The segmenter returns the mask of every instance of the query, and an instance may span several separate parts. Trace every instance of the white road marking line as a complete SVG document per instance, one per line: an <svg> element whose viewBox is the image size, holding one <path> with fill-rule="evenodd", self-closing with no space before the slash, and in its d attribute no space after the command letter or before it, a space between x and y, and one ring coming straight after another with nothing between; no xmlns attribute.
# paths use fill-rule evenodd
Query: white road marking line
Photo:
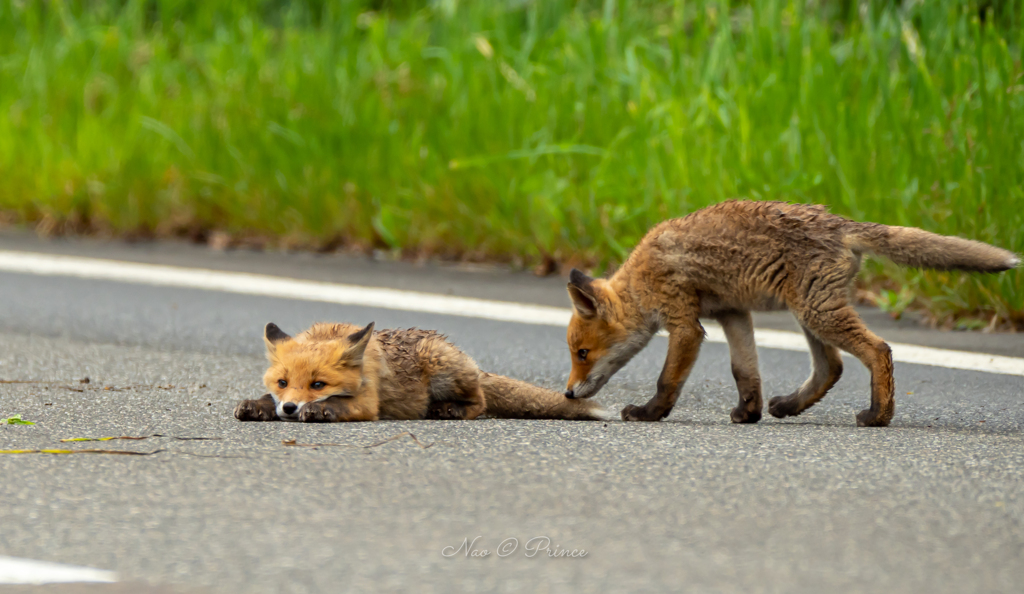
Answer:
<svg viewBox="0 0 1024 594"><path fill-rule="evenodd" d="M566 327L571 315L570 309L389 289L301 280L265 275L127 262L89 258L0 250L0 271L48 276L65 276L128 283L217 291L241 294L467 317L526 324ZM958 351L890 342L894 361L932 366L1001 374L1024 376L1024 358ZM808 348L802 333L774 330L756 329L756 342L759 347L806 352ZM724 344L725 338L720 326L707 324L707 340Z"/></svg>
<svg viewBox="0 0 1024 594"><path fill-rule="evenodd" d="M27 559L0 556L0 584L25 584L36 585L52 583L73 583L92 582L110 583L118 581L114 572L84 567Z"/></svg>

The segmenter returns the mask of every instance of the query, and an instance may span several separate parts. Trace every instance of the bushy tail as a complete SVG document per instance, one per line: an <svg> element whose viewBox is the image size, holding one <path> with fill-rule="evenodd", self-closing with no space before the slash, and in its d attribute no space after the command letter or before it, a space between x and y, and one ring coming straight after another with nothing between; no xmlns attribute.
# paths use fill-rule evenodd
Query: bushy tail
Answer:
<svg viewBox="0 0 1024 594"><path fill-rule="evenodd" d="M486 414L497 417L527 419L605 420L612 416L594 401L568 399L560 392L539 387L526 382L490 373L483 373L481 377L481 386L484 392L486 404Z"/></svg>
<svg viewBox="0 0 1024 594"><path fill-rule="evenodd" d="M935 234L917 228L893 226L870 223L852 223L846 233L852 249L884 256L901 265L942 270L959 270L994 273L1012 269L1019 265L1020 259L1014 253L977 241Z"/></svg>

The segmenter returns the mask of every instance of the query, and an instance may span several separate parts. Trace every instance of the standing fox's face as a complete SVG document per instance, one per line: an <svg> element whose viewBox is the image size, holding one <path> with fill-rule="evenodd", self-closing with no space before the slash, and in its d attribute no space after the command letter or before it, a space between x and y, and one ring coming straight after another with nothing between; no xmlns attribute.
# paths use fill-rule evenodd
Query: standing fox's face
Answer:
<svg viewBox="0 0 1024 594"><path fill-rule="evenodd" d="M270 366L264 376L264 383L275 400L277 416L283 420L297 420L302 407L306 404L336 396L343 397L353 397L362 383L363 356L372 335L374 323L346 337L321 341L306 341L301 334L297 340L282 331L275 324L271 323L265 327L265 342Z"/></svg>
<svg viewBox="0 0 1024 594"><path fill-rule="evenodd" d="M635 328L621 301L605 280L592 278L573 268L567 290L573 303L573 314L568 327L567 338L572 366L565 394L567 398L590 398L650 340L651 332L647 327Z"/></svg>

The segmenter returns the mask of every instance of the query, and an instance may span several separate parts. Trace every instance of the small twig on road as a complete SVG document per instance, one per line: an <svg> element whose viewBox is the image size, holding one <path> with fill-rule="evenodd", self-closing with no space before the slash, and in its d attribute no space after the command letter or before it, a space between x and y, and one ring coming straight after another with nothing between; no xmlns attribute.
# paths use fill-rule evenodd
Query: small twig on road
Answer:
<svg viewBox="0 0 1024 594"><path fill-rule="evenodd" d="M85 453L98 454L129 455L144 456L150 456L165 451L163 448L148 452L140 452L120 450L90 449L73 450L53 449L36 449L34 450L0 450L0 455L7 454L87 454Z"/></svg>
<svg viewBox="0 0 1024 594"><path fill-rule="evenodd" d="M303 444L298 442L294 439L282 441L282 445L296 447L305 447L309 448L326 447L339 447L360 448L365 449L374 448L399 439L405 436L409 436L420 448L425 449L432 447L436 442L425 445L411 432L404 432L378 442L364 446L349 444L327 443Z"/></svg>
<svg viewBox="0 0 1024 594"><path fill-rule="evenodd" d="M184 437L170 436L162 434L152 434L144 436L116 436L95 438L87 437L81 437L61 439L60 442L79 442L100 441L123 440L144 440L150 438L170 438L176 440L187 441L221 440L224 438L216 437Z"/></svg>
<svg viewBox="0 0 1024 594"><path fill-rule="evenodd" d="M426 449L434 445L437 442L433 442L427 445L422 444L415 435L410 432L404 432L379 442L365 447L366 449L377 447L398 439L404 436L408 435L417 445L423 449Z"/></svg>
<svg viewBox="0 0 1024 594"><path fill-rule="evenodd" d="M150 436L135 437L127 436L122 436L118 437L106 437L96 438L82 437L61 439L60 442L82 442L99 441L122 440L141 440L146 439Z"/></svg>
<svg viewBox="0 0 1024 594"><path fill-rule="evenodd" d="M197 457L210 458L240 459L254 459L253 457L249 456L217 455L219 454L201 454L192 452L180 451L172 451L173 453L180 454Z"/></svg>
<svg viewBox="0 0 1024 594"><path fill-rule="evenodd" d="M79 392L100 390L105 391L126 391L141 388L168 390L176 389L177 386L170 384L136 384L121 387L109 386L84 388L65 385L60 385L57 387L72 391ZM10 380L0 379L0 384L42 384L49 385L73 383L75 381L83 385L92 383L88 377L81 380L63 381L37 380ZM205 388L207 384L201 384L198 388Z"/></svg>
<svg viewBox="0 0 1024 594"><path fill-rule="evenodd" d="M0 379L0 384L64 384L71 383L76 381L81 384L88 384L91 380L87 377L80 380L10 380Z"/></svg>

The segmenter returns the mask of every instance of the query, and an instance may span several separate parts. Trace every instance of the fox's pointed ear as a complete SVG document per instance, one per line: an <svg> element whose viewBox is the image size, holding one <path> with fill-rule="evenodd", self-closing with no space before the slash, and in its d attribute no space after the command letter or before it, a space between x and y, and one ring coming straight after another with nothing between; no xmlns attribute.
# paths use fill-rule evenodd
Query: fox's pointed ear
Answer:
<svg viewBox="0 0 1024 594"><path fill-rule="evenodd" d="M347 361L361 361L363 357L365 350L372 336L374 326L374 322L371 322L363 329L348 336L347 339L351 345L344 351L343 359Z"/></svg>
<svg viewBox="0 0 1024 594"><path fill-rule="evenodd" d="M272 343L276 343L281 341L290 339L291 337L283 331L274 323L268 323L265 328L264 336L266 341Z"/></svg>
<svg viewBox="0 0 1024 594"><path fill-rule="evenodd" d="M577 269L573 268L570 273L570 281L567 286L568 293L573 303L576 313L585 319L595 317L598 312L598 301L593 284L593 279Z"/></svg>
<svg viewBox="0 0 1024 594"><path fill-rule="evenodd" d="M268 323L265 328L264 334L264 338L268 356L272 356L275 354L277 345L283 341L291 339L291 337L280 329L275 323Z"/></svg>

